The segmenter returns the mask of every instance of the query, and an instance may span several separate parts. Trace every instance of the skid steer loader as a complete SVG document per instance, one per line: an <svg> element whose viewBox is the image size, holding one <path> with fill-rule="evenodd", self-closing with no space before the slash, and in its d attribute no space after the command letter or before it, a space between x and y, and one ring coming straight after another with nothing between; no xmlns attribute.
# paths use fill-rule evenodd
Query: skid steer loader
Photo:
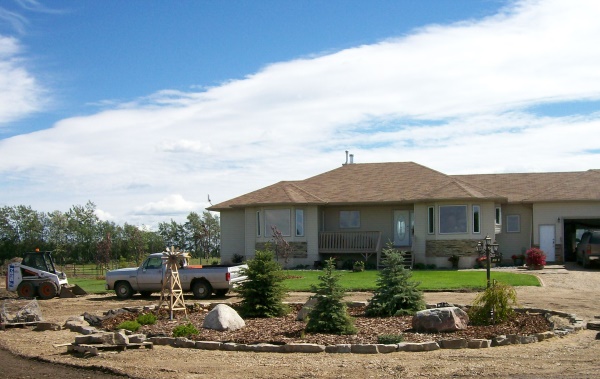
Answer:
<svg viewBox="0 0 600 379"><path fill-rule="evenodd" d="M86 295L87 293L82 288L77 285L69 285L65 273L56 270L52 256L50 251L41 252L36 250L35 252L26 252L21 262L12 262L8 264L6 279L6 287L8 291L16 291L19 297L30 298L38 297L41 299L50 299L58 296L62 298L74 297L78 295Z"/></svg>

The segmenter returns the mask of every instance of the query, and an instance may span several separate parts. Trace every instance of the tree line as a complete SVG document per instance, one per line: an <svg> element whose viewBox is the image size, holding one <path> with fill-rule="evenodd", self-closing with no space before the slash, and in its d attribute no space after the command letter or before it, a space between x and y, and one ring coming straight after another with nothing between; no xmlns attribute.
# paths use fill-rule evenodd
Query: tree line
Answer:
<svg viewBox="0 0 600 379"><path fill-rule="evenodd" d="M100 220L96 213L96 205L89 200L85 205L74 205L67 211L40 212L24 205L0 207L0 262L17 257L22 257L25 252L40 249L40 251L51 250L56 261L61 264L94 262L100 265L105 265L114 260L135 261L138 265L148 253L164 251L166 247L174 247L191 253L192 257L207 259L220 256L220 231L219 218L206 211L201 214L191 212L184 223L178 223L174 221L158 223L158 231L145 230L127 223L121 226L113 222Z"/></svg>

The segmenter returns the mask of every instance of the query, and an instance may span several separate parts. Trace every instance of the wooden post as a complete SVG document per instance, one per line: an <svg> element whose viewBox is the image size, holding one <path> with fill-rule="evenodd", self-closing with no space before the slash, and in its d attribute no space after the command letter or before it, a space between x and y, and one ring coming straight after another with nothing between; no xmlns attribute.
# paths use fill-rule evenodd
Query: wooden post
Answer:
<svg viewBox="0 0 600 379"><path fill-rule="evenodd" d="M166 271L164 277L160 300L157 308L157 312L164 303L167 305L170 313L170 319L173 320L173 311L183 309L187 318L187 311L185 303L180 279L178 269L179 263L188 258L189 253L177 252L171 247L171 250L163 253L163 261L166 261L165 269Z"/></svg>

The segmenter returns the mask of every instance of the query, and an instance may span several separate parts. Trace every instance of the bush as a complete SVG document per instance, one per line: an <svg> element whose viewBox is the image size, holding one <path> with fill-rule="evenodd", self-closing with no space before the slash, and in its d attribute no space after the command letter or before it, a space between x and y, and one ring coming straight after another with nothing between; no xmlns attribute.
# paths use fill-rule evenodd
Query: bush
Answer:
<svg viewBox="0 0 600 379"><path fill-rule="evenodd" d="M174 328L172 333L174 338L175 337L190 337L190 336L198 334L199 332L193 324L189 323L185 325L180 325Z"/></svg>
<svg viewBox="0 0 600 379"><path fill-rule="evenodd" d="M141 327L140 323L134 320L129 320L131 321L125 321L117 325L116 329L125 329L130 331L135 332Z"/></svg>
<svg viewBox="0 0 600 379"><path fill-rule="evenodd" d="M382 335L377 336L377 343L380 344L397 344L403 342L404 340L402 335L390 334L386 334Z"/></svg>
<svg viewBox="0 0 600 379"><path fill-rule="evenodd" d="M243 262L244 260L244 256L239 254L234 254L232 257L232 263L237 264L239 264Z"/></svg>
<svg viewBox="0 0 600 379"><path fill-rule="evenodd" d="M541 250L537 248L532 248L526 251L526 265L529 266L545 266L546 264L546 257L545 253Z"/></svg>
<svg viewBox="0 0 600 379"><path fill-rule="evenodd" d="M146 314L139 315L136 320L140 325L152 325L156 323L157 319L157 318L154 314L150 313L146 313Z"/></svg>
<svg viewBox="0 0 600 379"><path fill-rule="evenodd" d="M312 297L317 299L317 303L309 313L306 328L306 332L313 333L326 333L343 335L356 334L357 330L354 326L354 319L348 315L346 305L343 301L345 294L343 288L339 283L339 276L334 273L335 261L333 258L326 261L323 275L319 276L320 282L318 286L313 286L313 290L316 294Z"/></svg>
<svg viewBox="0 0 600 379"><path fill-rule="evenodd" d="M383 252L385 256L383 263L384 267L379 273L377 281L377 287L372 298L366 308L366 315L373 316L386 317L413 314L420 310L425 309L425 304L422 291L416 289L420 283L411 281L412 274L410 270L404 268L404 254L388 245Z"/></svg>
<svg viewBox="0 0 600 379"><path fill-rule="evenodd" d="M242 299L240 303L239 312L242 317L279 317L289 313L289 307L282 303L286 295L286 290L284 286L285 275L279 263L275 262L273 252L269 250L257 251L255 257L247 262L248 267L244 274L248 276L248 280L242 283L236 290Z"/></svg>
<svg viewBox="0 0 600 379"><path fill-rule="evenodd" d="M513 308L517 302L515 289L510 285L502 283L495 283L476 297L471 308L467 311L471 325L490 325L499 323L507 320L515 313Z"/></svg>

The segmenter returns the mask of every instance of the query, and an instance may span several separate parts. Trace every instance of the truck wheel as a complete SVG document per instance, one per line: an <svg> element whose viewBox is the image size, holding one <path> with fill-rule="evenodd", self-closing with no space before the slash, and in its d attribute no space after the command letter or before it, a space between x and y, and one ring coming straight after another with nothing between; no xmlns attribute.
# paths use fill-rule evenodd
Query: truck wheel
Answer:
<svg viewBox="0 0 600 379"><path fill-rule="evenodd" d="M35 291L36 293L35 287L32 282L27 281L23 281L18 285L17 290L18 297L31 298L35 297Z"/></svg>
<svg viewBox="0 0 600 379"><path fill-rule="evenodd" d="M122 282L118 282L115 286L115 290L116 296L120 299L128 299L132 297L133 295L133 290L131 286L128 282L120 281Z"/></svg>
<svg viewBox="0 0 600 379"><path fill-rule="evenodd" d="M38 290L39 297L44 300L52 299L53 298L57 296L58 290L56 286L53 282L49 281L44 281L39 285Z"/></svg>
<svg viewBox="0 0 600 379"><path fill-rule="evenodd" d="M226 295L229 291L229 289L219 289L214 291L216 295L221 297Z"/></svg>
<svg viewBox="0 0 600 379"><path fill-rule="evenodd" d="M192 290L195 298L198 299L204 299L208 298L211 294L212 293L212 289L211 285L207 282L203 280L194 283Z"/></svg>

